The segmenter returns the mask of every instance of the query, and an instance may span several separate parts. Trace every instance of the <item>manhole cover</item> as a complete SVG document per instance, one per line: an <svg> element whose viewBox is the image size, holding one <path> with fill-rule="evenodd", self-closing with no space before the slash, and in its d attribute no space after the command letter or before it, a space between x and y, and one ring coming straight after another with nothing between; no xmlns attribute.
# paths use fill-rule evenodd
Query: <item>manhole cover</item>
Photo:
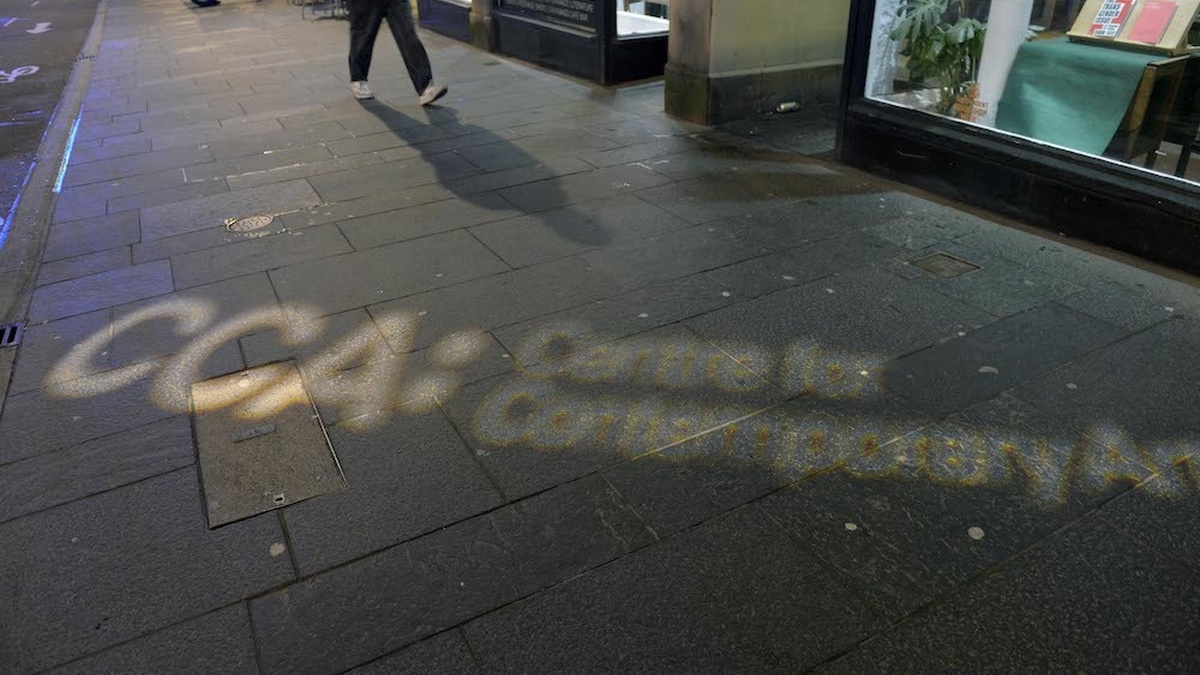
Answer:
<svg viewBox="0 0 1200 675"><path fill-rule="evenodd" d="M911 265L943 278L953 278L981 268L980 266L943 253L938 253L933 255L910 262Z"/></svg>
<svg viewBox="0 0 1200 675"><path fill-rule="evenodd" d="M252 231L264 228L270 225L274 221L274 216L266 215L258 215L240 218L236 218L226 221L226 229L232 232L245 232Z"/></svg>
<svg viewBox="0 0 1200 675"><path fill-rule="evenodd" d="M210 529L343 488L345 480L294 361L288 361L256 368L193 384L191 388L194 424L200 469Z"/></svg>

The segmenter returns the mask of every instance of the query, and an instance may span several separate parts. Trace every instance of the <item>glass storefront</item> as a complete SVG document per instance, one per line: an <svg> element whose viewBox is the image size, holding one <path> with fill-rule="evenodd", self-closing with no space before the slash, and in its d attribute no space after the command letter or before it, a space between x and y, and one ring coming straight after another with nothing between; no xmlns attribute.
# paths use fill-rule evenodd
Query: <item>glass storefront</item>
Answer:
<svg viewBox="0 0 1200 675"><path fill-rule="evenodd" d="M619 36L626 37L645 35L666 34L669 29L669 0L618 0L617 7L617 31Z"/></svg>
<svg viewBox="0 0 1200 675"><path fill-rule="evenodd" d="M1195 23L1199 0L875 0L863 92L868 99L1011 135L1061 149L1137 167L1195 183L1200 180L1200 161L1190 161L1200 115L1200 63L1191 44L1200 41Z"/></svg>
<svg viewBox="0 0 1200 675"><path fill-rule="evenodd" d="M1200 115L1200 30L1196 29L1200 0L852 0L838 132L838 157L848 164L1069 237L1079 238L1200 274L1200 149L1196 143Z"/></svg>
<svg viewBox="0 0 1200 675"><path fill-rule="evenodd" d="M669 0L416 0L421 26L457 39L470 42L483 49L494 51L607 85L661 76L667 61L667 43L669 28Z"/></svg>

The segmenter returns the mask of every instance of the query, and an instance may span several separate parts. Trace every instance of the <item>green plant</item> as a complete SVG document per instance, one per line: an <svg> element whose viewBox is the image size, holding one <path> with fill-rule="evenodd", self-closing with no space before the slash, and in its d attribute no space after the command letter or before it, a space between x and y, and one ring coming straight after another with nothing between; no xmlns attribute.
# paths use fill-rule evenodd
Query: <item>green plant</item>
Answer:
<svg viewBox="0 0 1200 675"><path fill-rule="evenodd" d="M898 14L898 24L889 37L901 43L900 55L906 58L906 67L914 81L936 84L939 89L938 112L949 115L958 97L964 96L977 78L986 32L986 24L964 15L964 0L902 0Z"/></svg>

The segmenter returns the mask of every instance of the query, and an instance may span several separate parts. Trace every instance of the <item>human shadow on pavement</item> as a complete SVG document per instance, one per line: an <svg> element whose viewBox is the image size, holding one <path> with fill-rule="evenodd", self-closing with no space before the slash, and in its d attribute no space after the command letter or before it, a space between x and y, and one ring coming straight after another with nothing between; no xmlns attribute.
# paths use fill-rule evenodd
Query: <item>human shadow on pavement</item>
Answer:
<svg viewBox="0 0 1200 675"><path fill-rule="evenodd" d="M490 129L460 121L457 111L441 106L426 109L427 124L377 99L360 101L362 107L380 120L435 170L438 184L455 197L485 209L497 209L499 204L516 211L522 211L562 239L584 249L601 247L613 242L613 237L608 228L595 217L572 207L553 170L540 160ZM510 205L497 191L527 185L538 185L538 208L532 212ZM500 167L490 170L476 166L455 150L469 148L488 148L490 156L498 158ZM527 173L518 180L507 180L500 175L510 171Z"/></svg>

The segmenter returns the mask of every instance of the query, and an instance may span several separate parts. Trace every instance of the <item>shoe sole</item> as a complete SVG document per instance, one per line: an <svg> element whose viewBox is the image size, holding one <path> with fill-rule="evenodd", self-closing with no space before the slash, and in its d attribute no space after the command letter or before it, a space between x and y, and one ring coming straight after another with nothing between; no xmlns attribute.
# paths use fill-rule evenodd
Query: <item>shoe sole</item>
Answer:
<svg viewBox="0 0 1200 675"><path fill-rule="evenodd" d="M430 105L445 96L448 92L448 88L442 88L433 98L427 101L422 101L421 104L422 106L426 106Z"/></svg>

